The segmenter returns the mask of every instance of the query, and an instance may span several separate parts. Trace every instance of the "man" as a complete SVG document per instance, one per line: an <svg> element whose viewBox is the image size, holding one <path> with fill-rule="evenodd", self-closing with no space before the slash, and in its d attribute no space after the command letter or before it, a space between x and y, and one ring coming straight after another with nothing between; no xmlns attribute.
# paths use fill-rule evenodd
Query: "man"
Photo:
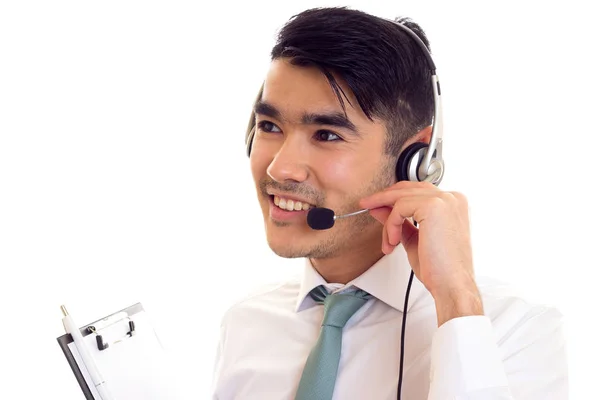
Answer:
<svg viewBox="0 0 600 400"><path fill-rule="evenodd" d="M567 378L561 316L555 309L532 305L506 292L501 285L474 279L467 200L461 193L444 191L428 181L397 180L398 157L416 142L426 147L431 141L434 107L431 74L423 48L398 24L347 8L310 9L292 18L282 29L272 52L272 62L254 109L250 162L270 248L281 257L306 257L304 276L258 293L233 306L224 316L215 374L214 399L274 400L289 399L397 399L428 399L567 399ZM342 215L366 208L370 211L336 221L331 229L313 230L307 223L307 212L315 207L326 207ZM422 29L409 20L399 20L428 45Z"/></svg>

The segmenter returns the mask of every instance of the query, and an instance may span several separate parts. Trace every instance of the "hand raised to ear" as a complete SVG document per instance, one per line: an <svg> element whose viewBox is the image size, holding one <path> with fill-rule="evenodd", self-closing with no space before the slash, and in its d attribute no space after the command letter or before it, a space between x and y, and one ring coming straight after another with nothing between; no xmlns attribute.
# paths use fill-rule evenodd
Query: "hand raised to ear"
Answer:
<svg viewBox="0 0 600 400"><path fill-rule="evenodd" d="M454 317L466 315L483 315L480 297L474 279L468 208L468 203L465 196L457 192L446 192L427 182L401 181L386 189L362 199L359 203L360 207L370 209L370 214L383 225L382 250L385 254L390 253L396 245L402 244L406 250L410 264L416 275L435 299L439 325ZM418 228L413 225L411 218L418 223Z"/></svg>

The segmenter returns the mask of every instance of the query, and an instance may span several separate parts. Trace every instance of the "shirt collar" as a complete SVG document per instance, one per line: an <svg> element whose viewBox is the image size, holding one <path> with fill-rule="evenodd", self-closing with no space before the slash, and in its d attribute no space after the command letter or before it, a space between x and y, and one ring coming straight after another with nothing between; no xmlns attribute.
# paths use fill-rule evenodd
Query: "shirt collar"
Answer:
<svg viewBox="0 0 600 400"><path fill-rule="evenodd" d="M312 298L308 294L316 287L321 285L329 286L325 280L314 268L307 257L305 261L303 273L301 279L299 291L296 304L295 311L298 312L310 307L316 304Z"/></svg>
<svg viewBox="0 0 600 400"><path fill-rule="evenodd" d="M327 283L323 277L314 269L310 260L306 258L295 310L299 312L316 304L308 294L311 290L320 285L324 285L330 290L338 290L353 286L363 290L401 312L404 310L405 296L411 270L407 255L403 246L399 245L389 254L384 256L360 276L345 285L334 283ZM408 311L425 288L415 277L412 282L408 305Z"/></svg>

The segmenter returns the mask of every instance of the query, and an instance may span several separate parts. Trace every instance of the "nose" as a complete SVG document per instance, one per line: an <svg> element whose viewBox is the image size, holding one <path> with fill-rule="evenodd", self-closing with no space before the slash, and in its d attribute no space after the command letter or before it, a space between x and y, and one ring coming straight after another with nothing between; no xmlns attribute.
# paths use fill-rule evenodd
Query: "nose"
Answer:
<svg viewBox="0 0 600 400"><path fill-rule="evenodd" d="M303 151L305 146L301 142L300 137L294 137L294 135L290 135L282 142L281 146L267 169L267 174L274 180L278 182L283 182L290 181L301 182L306 181L309 175L307 164L307 154Z"/></svg>

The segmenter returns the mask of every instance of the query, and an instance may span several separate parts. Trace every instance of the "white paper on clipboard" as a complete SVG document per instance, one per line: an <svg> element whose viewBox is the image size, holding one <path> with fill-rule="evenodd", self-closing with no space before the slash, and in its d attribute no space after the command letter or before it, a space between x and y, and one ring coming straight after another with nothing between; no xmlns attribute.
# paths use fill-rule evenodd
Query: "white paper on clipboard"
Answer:
<svg viewBox="0 0 600 400"><path fill-rule="evenodd" d="M85 336L83 340L90 351L101 374L114 400L183 400L182 391L177 380L177 367L162 346L150 322L149 317L140 304L131 307L129 315L113 323ZM87 384L95 399L101 399L73 341L68 346ZM100 350L97 341L98 334L102 338L102 342L109 345L106 349ZM133 321L134 327L132 334L128 334L130 328L129 321ZM103 321L98 321L100 326Z"/></svg>

